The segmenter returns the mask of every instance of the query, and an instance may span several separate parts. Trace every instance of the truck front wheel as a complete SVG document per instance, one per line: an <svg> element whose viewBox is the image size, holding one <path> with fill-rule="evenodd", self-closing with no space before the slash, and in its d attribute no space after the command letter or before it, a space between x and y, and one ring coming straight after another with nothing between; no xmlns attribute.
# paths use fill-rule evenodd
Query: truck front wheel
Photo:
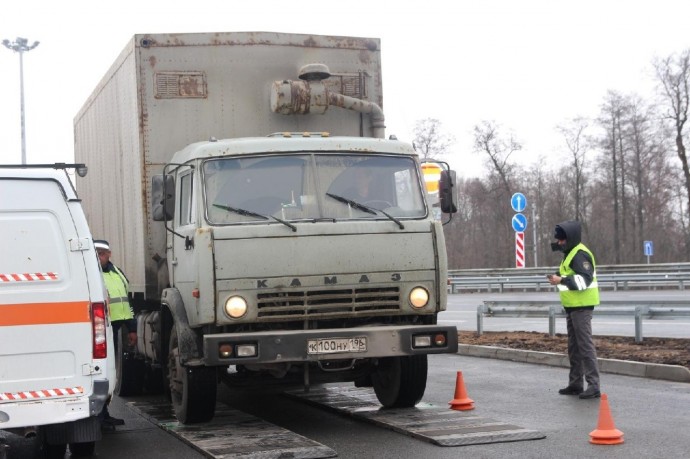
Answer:
<svg viewBox="0 0 690 459"><path fill-rule="evenodd" d="M184 424L190 424L209 421L213 418L215 412L217 381L215 367L196 367L184 366L180 363L178 335L175 326L173 325L170 335L167 371L172 403L178 421Z"/></svg>
<svg viewBox="0 0 690 459"><path fill-rule="evenodd" d="M413 407L420 401L425 391L428 367L427 355L415 355L413 356L391 357L379 359L378 364L372 375L372 381L375 393L380 403L386 408L399 407Z"/></svg>

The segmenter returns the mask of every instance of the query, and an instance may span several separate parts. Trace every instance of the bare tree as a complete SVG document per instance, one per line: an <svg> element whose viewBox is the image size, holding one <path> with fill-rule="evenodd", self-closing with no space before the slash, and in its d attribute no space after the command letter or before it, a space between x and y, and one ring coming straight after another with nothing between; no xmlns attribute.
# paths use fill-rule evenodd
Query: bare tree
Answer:
<svg viewBox="0 0 690 459"><path fill-rule="evenodd" d="M563 136L567 147L572 157L572 172L575 186L574 191L575 218L583 221L583 214L582 203L584 191L585 177L584 173L586 154L589 150L589 145L586 137L585 132L589 126L589 121L582 117L576 117L566 124L558 126L557 129Z"/></svg>
<svg viewBox="0 0 690 459"><path fill-rule="evenodd" d="M450 148L455 142L454 137L443 130L441 122L437 119L431 118L428 118L417 121L413 132L414 136L413 143L422 160L436 159L448 153Z"/></svg>
<svg viewBox="0 0 690 459"><path fill-rule="evenodd" d="M686 146L688 141L687 116L690 109L690 51L655 62L661 97L654 105L640 95L627 95L611 90L604 95L597 121L574 118L557 127L562 135L571 159L554 169L547 169L545 162L523 171L515 160L521 145L493 121L484 121L474 127L474 153L485 157L488 174L484 178L459 181L460 200L459 211L451 224L445 226L451 268L486 268L512 266L514 261L513 236L510 222L513 212L508 204L515 189L526 192L536 213L531 220L537 234L526 234L526 242L545 249L539 257L539 266L556 266L561 259L547 248L552 237L553 224L566 219L579 218L583 223L583 238L596 254L598 264L644 263L643 240L653 240L655 244L654 261L661 263L690 261L690 184ZM674 153L678 154L682 167L677 166Z"/></svg>
<svg viewBox="0 0 690 459"><path fill-rule="evenodd" d="M486 154L491 173L496 173L507 194L512 194L511 179L513 167L509 161L510 157L513 153L522 149L521 144L516 141L511 134L508 138L503 138L500 133L498 125L493 121L483 121L474 127L474 152L482 154Z"/></svg>
<svg viewBox="0 0 690 459"><path fill-rule="evenodd" d="M653 122L656 117L653 108L638 96L633 96L629 102L629 112L624 134L630 151L628 168L630 177L631 199L634 211L629 213L633 229L631 236L632 247L640 249L647 234L647 216L653 213L664 211L658 207L651 212L650 204L655 202L649 197L654 182L664 188L668 182L668 178L663 177L659 178L655 175L659 170L663 171L667 164L666 148L663 139L663 130ZM629 262L633 261L640 262L643 255L640 250L633 250Z"/></svg>
<svg viewBox="0 0 690 459"><path fill-rule="evenodd" d="M608 91L605 102L602 106L599 122L606 133L603 142L602 147L609 161L608 178L613 204L613 242L615 263L621 263L621 240L619 236L623 233L621 226L621 197L623 188L621 184L623 152L621 126L626 107L625 99L620 93L613 91Z"/></svg>
<svg viewBox="0 0 690 459"><path fill-rule="evenodd" d="M690 169L684 142L685 126L687 122L690 98L690 48L677 55L672 55L662 59L655 59L653 63L661 94L666 101L668 110L664 117L673 123L674 127L676 150L681 163L685 184L687 207L686 218L690 218ZM690 233L686 232L685 236L686 244L686 254L690 256ZM684 220L683 226L688 227Z"/></svg>

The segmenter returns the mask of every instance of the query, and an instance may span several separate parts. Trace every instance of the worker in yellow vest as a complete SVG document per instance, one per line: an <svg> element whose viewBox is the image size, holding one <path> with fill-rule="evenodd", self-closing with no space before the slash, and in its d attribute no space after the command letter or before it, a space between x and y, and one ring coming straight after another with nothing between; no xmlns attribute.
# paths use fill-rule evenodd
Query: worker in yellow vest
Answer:
<svg viewBox="0 0 690 459"><path fill-rule="evenodd" d="M556 241L552 243L552 250L563 252L564 256L557 273L548 275L549 283L557 287L560 294L561 303L565 309L568 338L568 353L570 362L569 385L559 390L560 395L579 395L580 399L600 398L600 381L596 350L593 340L591 323L594 309L599 303L599 292L596 273L596 265L593 253L581 242L581 225L579 221L566 221L556 225L554 236ZM583 378L589 386L584 390Z"/></svg>
<svg viewBox="0 0 690 459"><path fill-rule="evenodd" d="M109 298L109 314L113 329L115 352L118 353L118 338L120 335L122 326L125 326L127 330L127 343L130 347L136 345L137 339L137 325L132 308L129 301L129 284L127 279L123 272L110 261L111 253L110 246L108 242L104 240L94 240L94 244L102 270L103 277ZM104 408L102 421L103 425L112 427L124 424L124 420L112 417L108 412L107 405Z"/></svg>

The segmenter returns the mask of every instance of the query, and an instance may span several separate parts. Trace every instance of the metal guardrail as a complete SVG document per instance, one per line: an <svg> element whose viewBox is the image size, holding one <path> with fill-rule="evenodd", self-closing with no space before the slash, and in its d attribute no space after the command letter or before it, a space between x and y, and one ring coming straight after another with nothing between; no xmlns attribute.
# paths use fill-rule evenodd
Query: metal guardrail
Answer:
<svg viewBox="0 0 690 459"><path fill-rule="evenodd" d="M465 269L449 269L449 277L472 277L495 276L518 276L533 275L557 272L558 266L543 266L539 267L511 268L487 268ZM666 273L675 272L690 272L690 263L682 263L629 264L605 265L597 265L597 274L620 273L649 273L662 272Z"/></svg>
<svg viewBox="0 0 690 459"><path fill-rule="evenodd" d="M479 291L484 290L491 292L495 289L501 293L508 288L521 288L525 291L529 290L541 291L543 287L553 290L555 288L549 284L546 278L547 271L542 274L536 275L477 276L453 276L448 278L448 287L449 293L457 293L462 290L472 290ZM685 284L690 282L690 271L684 272L661 272L639 273L604 273L598 274L597 279L600 289L611 289L616 291L620 288L627 290L634 287L649 289L676 287L681 290L685 290Z"/></svg>
<svg viewBox="0 0 690 459"><path fill-rule="evenodd" d="M613 300L601 302L593 311L593 315L633 315L635 319L635 342L640 344L643 340L643 318L674 317L690 317L690 299L675 301L619 301ZM497 301L485 301L477 307L477 331L479 335L483 334L483 316L500 317L549 317L549 334L552 338L555 334L555 318L560 317L565 317L565 312L560 302L551 300L539 301L501 300Z"/></svg>

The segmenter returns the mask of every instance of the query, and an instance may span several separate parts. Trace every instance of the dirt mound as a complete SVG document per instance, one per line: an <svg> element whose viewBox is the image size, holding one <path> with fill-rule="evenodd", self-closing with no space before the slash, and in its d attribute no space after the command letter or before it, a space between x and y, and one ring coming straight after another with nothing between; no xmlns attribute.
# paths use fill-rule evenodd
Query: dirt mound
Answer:
<svg viewBox="0 0 690 459"><path fill-rule="evenodd" d="M644 338L642 343L635 343L634 337L606 336L595 336L594 339L597 350L597 356L601 358L625 360L652 363L684 366L690 368L690 339L664 338ZM557 334L551 338L548 333L530 332L486 332L479 337L476 332L466 331L459 331L459 339L461 344L483 345L514 349L529 350L567 354L567 336L563 334Z"/></svg>

